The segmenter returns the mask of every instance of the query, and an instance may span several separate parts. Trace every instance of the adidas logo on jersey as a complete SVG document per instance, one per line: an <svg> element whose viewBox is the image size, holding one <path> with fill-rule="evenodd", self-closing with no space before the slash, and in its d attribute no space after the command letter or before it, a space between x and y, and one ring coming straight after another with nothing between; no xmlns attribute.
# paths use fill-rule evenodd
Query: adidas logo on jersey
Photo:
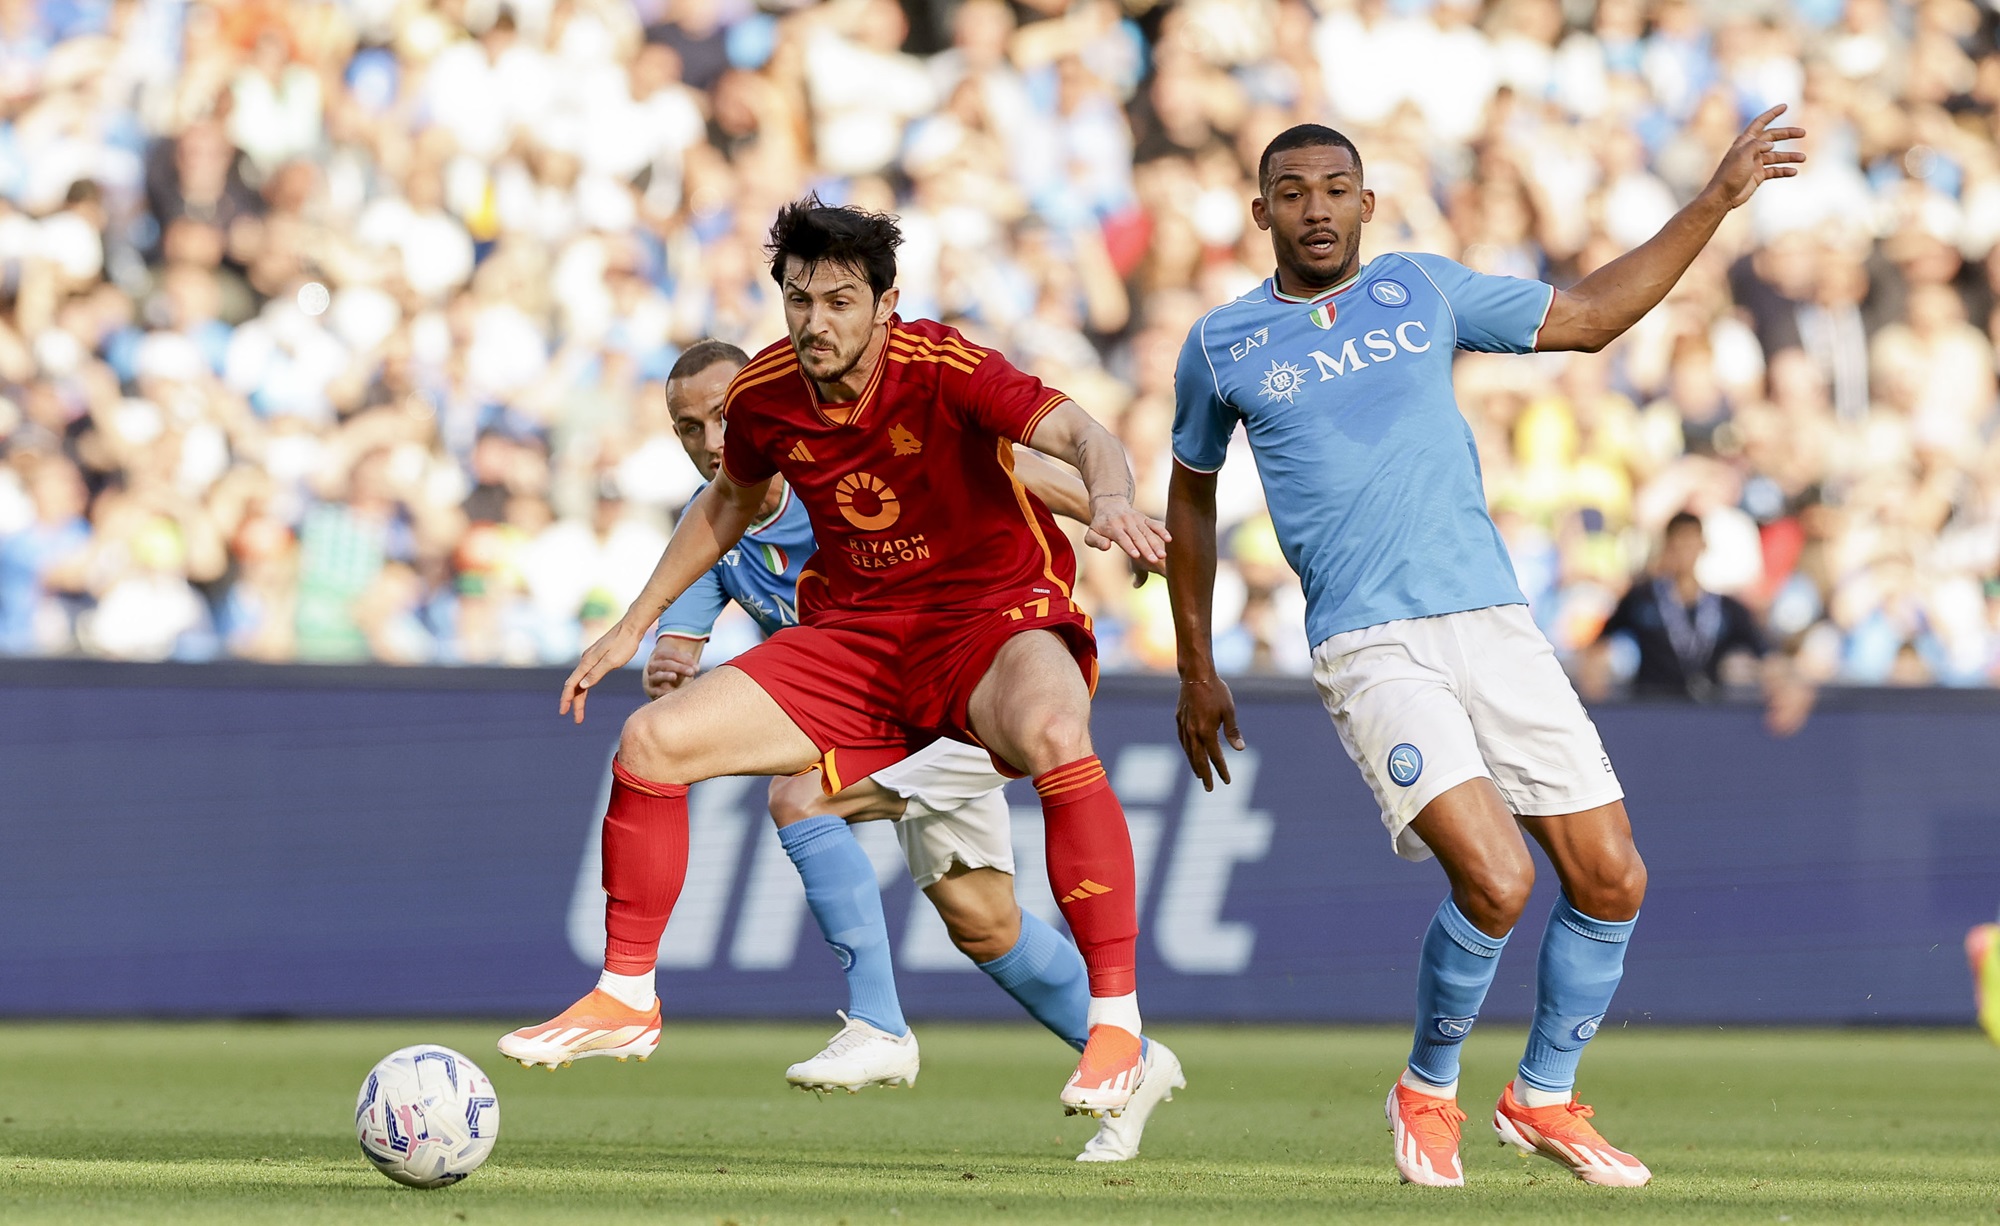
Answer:
<svg viewBox="0 0 2000 1226"><path fill-rule="evenodd" d="M814 458L803 441L799 441L787 454L788 458L795 461L807 463L814 462Z"/></svg>

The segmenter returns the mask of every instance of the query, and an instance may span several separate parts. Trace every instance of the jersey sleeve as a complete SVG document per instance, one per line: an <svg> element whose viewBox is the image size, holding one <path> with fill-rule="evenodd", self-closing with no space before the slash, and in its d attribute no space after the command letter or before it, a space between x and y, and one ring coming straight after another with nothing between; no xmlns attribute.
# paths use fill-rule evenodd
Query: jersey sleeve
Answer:
<svg viewBox="0 0 2000 1226"><path fill-rule="evenodd" d="M1449 304L1456 329L1456 347L1486 352L1531 353L1553 302L1555 287L1541 281L1478 273L1454 261L1433 255L1407 254L1403 257L1420 267Z"/></svg>
<svg viewBox="0 0 2000 1226"><path fill-rule="evenodd" d="M695 639L707 639L726 605L728 598L715 571L712 567L704 573L660 615L657 627L659 635Z"/></svg>
<svg viewBox="0 0 2000 1226"><path fill-rule="evenodd" d="M1205 350L1205 319L1191 329L1180 354L1175 375L1175 411L1172 429L1172 449L1175 460L1187 468L1207 474L1222 468L1231 436L1239 418L1235 410L1222 397L1214 370Z"/></svg>
<svg viewBox="0 0 2000 1226"><path fill-rule="evenodd" d="M1046 415L1068 398L1064 392L1047 387L1040 379L1020 370L995 350L983 350L977 364L967 373L961 371L952 400L953 406L970 422L1016 442L1027 443Z"/></svg>
<svg viewBox="0 0 2000 1226"><path fill-rule="evenodd" d="M722 469L734 484L744 487L757 485L776 475L778 470L775 462L764 453L754 413L739 401L732 386L726 419Z"/></svg>

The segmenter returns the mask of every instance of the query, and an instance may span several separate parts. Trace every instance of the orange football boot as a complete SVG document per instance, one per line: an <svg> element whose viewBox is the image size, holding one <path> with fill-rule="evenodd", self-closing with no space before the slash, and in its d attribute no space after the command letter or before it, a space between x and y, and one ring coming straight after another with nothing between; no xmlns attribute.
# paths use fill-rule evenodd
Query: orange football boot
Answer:
<svg viewBox="0 0 2000 1226"><path fill-rule="evenodd" d="M1099 1024L1090 1028L1087 1043L1076 1071L1065 1085L1060 1096L1067 1114L1083 1114L1096 1117L1120 1115L1129 1102L1143 1072L1142 1047L1140 1037L1118 1026Z"/></svg>
<svg viewBox="0 0 2000 1226"><path fill-rule="evenodd" d="M1577 1101L1540 1108L1528 1108L1515 1098L1511 1081L1495 1106L1494 1127L1502 1142L1529 1154L1538 1154L1564 1166L1584 1182L1607 1187L1643 1187L1651 1178L1649 1169L1636 1158L1610 1145L1589 1122L1594 1109Z"/></svg>
<svg viewBox="0 0 2000 1226"><path fill-rule="evenodd" d="M1463 1187L1465 1183L1459 1152L1462 1122L1467 1118L1452 1099L1440 1098L1412 1090L1399 1081L1392 1089L1384 1108L1394 1136L1396 1169L1402 1182L1435 1187Z"/></svg>
<svg viewBox="0 0 2000 1226"><path fill-rule="evenodd" d="M649 1011L638 1011L596 988L557 1017L542 1024L522 1028L502 1037L497 1044L503 1055L518 1061L525 1067L541 1065L554 1069L580 1058L610 1056L622 1061L634 1056L643 1062L657 1049L661 1028L660 1002L656 996Z"/></svg>

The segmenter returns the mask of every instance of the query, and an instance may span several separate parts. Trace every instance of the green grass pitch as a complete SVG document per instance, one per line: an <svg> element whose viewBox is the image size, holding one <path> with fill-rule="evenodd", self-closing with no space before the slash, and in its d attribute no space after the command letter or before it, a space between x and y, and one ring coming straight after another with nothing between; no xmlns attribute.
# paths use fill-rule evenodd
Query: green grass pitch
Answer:
<svg viewBox="0 0 2000 1226"><path fill-rule="evenodd" d="M662 1052L646 1065L588 1061L555 1073L501 1062L491 1045L502 1024L416 1022L400 1024L0 1024L0 1222L736 1223L1155 1222L1821 1222L2000 1221L2000 1056L1974 1032L1607 1031L1586 1060L1584 1089L1609 1137L1647 1159L1657 1179L1639 1192L1583 1187L1554 1165L1499 1149L1485 1115L1521 1044L1519 1029L1481 1028L1467 1044L1467 1190L1416 1189L1396 1184L1379 1107L1407 1041L1390 1029L1161 1028L1184 1059L1191 1085L1156 1115L1141 1159L1117 1166L1074 1163L1090 1123L1061 1116L1054 1097L1069 1066L1066 1049L1029 1027L921 1026L925 1065L918 1088L817 1100L783 1085L782 1066L815 1050L829 1027L670 1025ZM365 1070L390 1049L427 1040L467 1052L496 1080L503 1128L495 1157L465 1184L431 1193L398 1188L371 1170L352 1140L351 1106Z"/></svg>

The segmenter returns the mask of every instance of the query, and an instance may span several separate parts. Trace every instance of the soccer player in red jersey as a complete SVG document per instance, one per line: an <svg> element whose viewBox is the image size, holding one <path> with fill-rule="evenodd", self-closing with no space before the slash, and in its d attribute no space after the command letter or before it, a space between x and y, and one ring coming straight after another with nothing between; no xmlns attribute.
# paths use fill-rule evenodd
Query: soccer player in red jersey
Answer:
<svg viewBox="0 0 2000 1226"><path fill-rule="evenodd" d="M585 1055L646 1056L658 1045L659 1005L652 981L659 940L687 869L687 786L720 774L787 775L818 767L829 793L889 765L944 734L983 744L1000 764L1033 778L1045 812L1049 880L1090 973L1089 1041L1060 1098L1069 1110L1095 1115L1122 1110L1144 1070L1135 980L1137 925L1131 845L1122 810L1091 747L1088 722L1097 661L1088 618L1074 600L1075 558L1048 510L1013 474L1014 441L1075 465L1090 491L1092 541L1156 563L1164 556L1165 530L1133 509L1130 464L1117 440L1071 400L942 324L896 317L895 250L901 236L892 218L806 199L781 209L770 235L771 272L783 291L789 338L757 354L730 385L722 472L688 507L649 583L622 620L589 649L565 685L560 709L581 721L591 685L632 658L660 611L736 544L758 513L770 481L781 474L808 510L820 548L799 580L800 623L633 714L623 729L604 829L607 955L600 987L554 1020L507 1035L502 1052L528 1063L561 1064Z"/></svg>

